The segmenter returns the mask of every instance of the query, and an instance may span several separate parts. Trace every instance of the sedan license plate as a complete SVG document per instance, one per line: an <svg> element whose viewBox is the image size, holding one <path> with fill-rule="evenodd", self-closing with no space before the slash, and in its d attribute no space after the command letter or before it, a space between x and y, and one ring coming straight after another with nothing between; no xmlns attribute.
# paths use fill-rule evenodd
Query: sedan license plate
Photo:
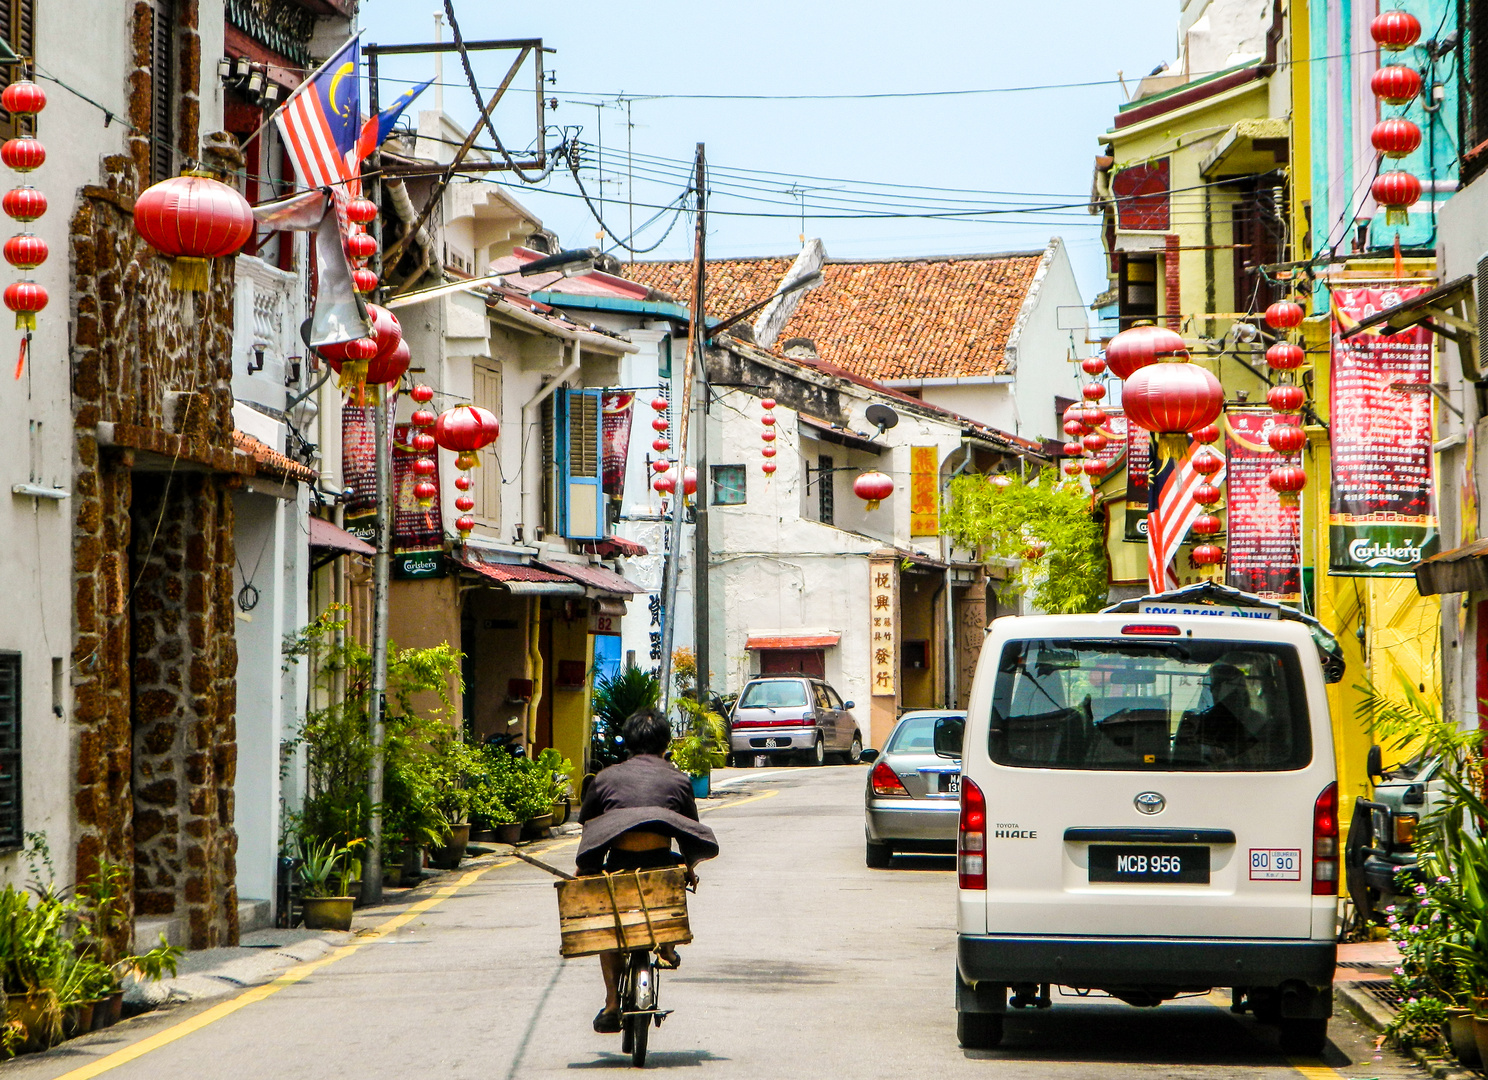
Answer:
<svg viewBox="0 0 1488 1080"><path fill-rule="evenodd" d="M765 748L777 748L779 745L779 740L772 738L765 739Z"/></svg>
<svg viewBox="0 0 1488 1080"><path fill-rule="evenodd" d="M961 776L959 773L940 773L939 792L947 794L955 794L959 795L960 790Z"/></svg>
<svg viewBox="0 0 1488 1080"><path fill-rule="evenodd" d="M1088 880L1093 883L1127 883L1210 884L1210 849L1205 846L1141 845L1097 845L1089 847Z"/></svg>

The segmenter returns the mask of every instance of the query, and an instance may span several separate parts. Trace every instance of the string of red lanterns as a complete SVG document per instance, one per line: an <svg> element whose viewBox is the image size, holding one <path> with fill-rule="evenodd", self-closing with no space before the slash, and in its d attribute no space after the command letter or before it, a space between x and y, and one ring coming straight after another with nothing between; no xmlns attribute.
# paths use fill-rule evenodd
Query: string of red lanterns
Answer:
<svg viewBox="0 0 1488 1080"><path fill-rule="evenodd" d="M775 429L777 421L773 413L777 403L774 398L766 398L761 400L761 406L764 411L761 421L763 428L761 439L764 444L761 453L766 460L761 464L762 472L768 477L774 474L777 467L773 459L777 453L774 443L777 437Z"/></svg>
<svg viewBox="0 0 1488 1080"><path fill-rule="evenodd" d="M1386 225L1408 225L1408 211L1421 197L1422 187L1419 179L1408 171L1392 169L1377 174L1371 185L1371 193L1377 203L1386 209ZM1407 107L1423 90L1422 76L1416 70L1403 64L1388 64L1378 68L1371 79L1371 90L1385 105ZM1414 122L1402 116L1380 119L1371 133L1371 143L1386 159L1402 159L1422 144L1422 133ZM1380 13L1371 23L1371 34L1379 47L1387 52L1400 52L1415 44L1422 32L1419 21L1407 12L1394 10Z"/></svg>
<svg viewBox="0 0 1488 1080"><path fill-rule="evenodd" d="M453 482L459 493L454 505L462 514L454 523L462 541L468 537L475 524L470 512L474 507L474 500L468 493L473 485L470 471L479 465L479 451L492 443L499 437L500 425L498 418L488 410L466 403L447 410L434 420L429 434L433 444L456 454L455 463L458 474ZM416 388L416 392L427 391L427 387ZM423 501L416 484L415 493Z"/></svg>
<svg viewBox="0 0 1488 1080"><path fill-rule="evenodd" d="M653 490L664 496L675 491L675 478L670 475L671 462L666 456L672 445L669 435L670 425L668 414L670 403L660 390L650 404L656 415L652 421L653 430L657 432L657 436L652 445L654 451L659 455L652 463L652 469L656 474L652 482Z"/></svg>
<svg viewBox="0 0 1488 1080"><path fill-rule="evenodd" d="M1283 505L1297 506L1300 492L1306 486L1306 475L1300 463L1300 456L1307 440L1298 415L1305 400L1305 390L1295 382L1297 372L1305 361L1304 349L1288 339L1289 333L1301 325L1306 313L1301 305L1292 301L1281 301L1268 306L1264 316L1266 323L1279 337L1278 342L1269 347L1265 355L1268 365L1279 381L1268 392L1268 403L1276 414L1276 421L1268 436L1268 445L1284 459L1268 474L1268 484L1278 494Z"/></svg>
<svg viewBox="0 0 1488 1080"><path fill-rule="evenodd" d="M5 243L3 251L6 262L28 274L23 280L9 284L2 294L6 307L16 313L15 327L25 333L15 371L16 379L22 374L30 335L36 328L36 314L47 306L49 296L45 287L29 279L29 271L44 263L49 254L48 245L29 230L13 236ZM44 164L47 151L38 139L24 136L10 139L0 145L0 161L13 170L25 174ZM36 115L46 106L46 95L40 86L28 79L10 83L0 95L0 104L14 116ZM23 185L6 193L0 203L7 215L27 225L43 215L47 207L46 197L34 187Z"/></svg>

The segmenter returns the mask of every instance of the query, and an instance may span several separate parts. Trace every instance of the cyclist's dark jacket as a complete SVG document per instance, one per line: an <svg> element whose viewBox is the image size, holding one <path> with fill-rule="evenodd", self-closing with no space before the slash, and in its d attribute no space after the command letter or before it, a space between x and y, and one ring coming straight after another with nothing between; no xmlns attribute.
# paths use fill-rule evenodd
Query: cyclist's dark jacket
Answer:
<svg viewBox="0 0 1488 1080"><path fill-rule="evenodd" d="M599 873L613 839L633 830L673 837L689 864L716 856L719 849L713 831L700 822L690 779L663 758L645 753L604 769L593 778L578 817L584 829L576 861L580 874Z"/></svg>

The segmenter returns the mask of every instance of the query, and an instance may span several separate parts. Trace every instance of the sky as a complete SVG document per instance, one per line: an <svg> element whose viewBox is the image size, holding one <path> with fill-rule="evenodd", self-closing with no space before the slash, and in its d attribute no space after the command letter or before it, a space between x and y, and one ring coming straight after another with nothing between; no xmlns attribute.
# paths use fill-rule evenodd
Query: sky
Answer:
<svg viewBox="0 0 1488 1080"><path fill-rule="evenodd" d="M1128 87L1174 54L1179 0L921 0L915 3L766 0L704 4L651 0L630 4L573 0L563 5L516 4L503 0L453 0L464 40L541 37L548 49L546 97L559 99L546 120L583 144L580 178L613 234L637 247L661 246L641 258L691 258L693 220L673 207L688 184L696 143L705 143L710 179L708 253L711 258L794 254L804 235L821 238L832 258L863 258L1039 250L1054 235L1065 239L1086 301L1105 289L1098 228L1085 209L1100 135L1125 97L1116 75L1123 71ZM535 186L495 172L568 248L594 245L599 228L566 165ZM432 41L441 0L362 0L363 43L391 44ZM510 150L529 147L535 136L533 72L524 67L495 116L496 131ZM460 124L472 123L478 111L455 52L443 62L443 109ZM432 57L382 58L383 102L435 71ZM500 82L514 54L470 52L474 78L487 93ZM738 100L700 95L844 95L828 100ZM994 93L945 93L1070 83L1095 85ZM435 108L432 87L412 109Z"/></svg>

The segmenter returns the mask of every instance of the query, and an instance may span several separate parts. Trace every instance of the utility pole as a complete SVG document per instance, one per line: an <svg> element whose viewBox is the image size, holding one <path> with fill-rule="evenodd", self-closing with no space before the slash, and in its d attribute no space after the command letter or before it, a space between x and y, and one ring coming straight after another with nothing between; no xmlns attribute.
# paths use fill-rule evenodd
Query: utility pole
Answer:
<svg viewBox="0 0 1488 1080"><path fill-rule="evenodd" d="M373 582L373 615L369 713L368 720L372 753L368 776L369 817L366 855L363 861L362 899L365 904L379 903L382 898L382 866L381 855L385 733L384 720L387 683L387 661L392 511L387 395L391 387L378 386L374 395L374 424L377 522ZM380 148L368 156L367 197L380 206ZM377 55L374 51L369 58L370 115L376 117L379 113ZM377 218L369 226L381 247L381 226ZM375 270L381 280L384 269L379 256L374 255Z"/></svg>
<svg viewBox="0 0 1488 1080"><path fill-rule="evenodd" d="M696 218L689 330L680 401L674 393L673 404L676 421L676 481L670 538L664 570L661 675L662 704L669 716L672 697L673 665L672 656L677 608L676 604L685 506L685 465L694 367L702 358L706 333L703 300L705 288L706 172L704 143L699 142L696 149L695 170ZM695 641L701 641L706 632L705 624L695 628ZM700 471L698 477L698 493L705 495L705 479ZM694 589L705 568L695 566ZM699 671L700 687L704 676L700 656Z"/></svg>

